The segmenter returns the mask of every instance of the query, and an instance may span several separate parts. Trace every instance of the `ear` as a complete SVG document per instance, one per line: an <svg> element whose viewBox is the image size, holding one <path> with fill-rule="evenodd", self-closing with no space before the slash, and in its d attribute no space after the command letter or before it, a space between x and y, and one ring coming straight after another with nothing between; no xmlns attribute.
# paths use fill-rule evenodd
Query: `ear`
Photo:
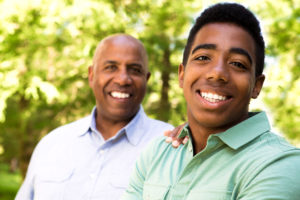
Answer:
<svg viewBox="0 0 300 200"><path fill-rule="evenodd" d="M182 89L183 88L184 74L184 67L182 63L179 65L178 72L179 85Z"/></svg>
<svg viewBox="0 0 300 200"><path fill-rule="evenodd" d="M255 99L258 97L263 85L265 78L266 77L262 74L257 77L256 78L255 86L254 87L252 93L252 98Z"/></svg>
<svg viewBox="0 0 300 200"><path fill-rule="evenodd" d="M150 79L151 73L149 72L147 72L146 76L146 80L148 83L149 77Z"/></svg>
<svg viewBox="0 0 300 200"><path fill-rule="evenodd" d="M88 68L88 76L89 86L92 87L93 77L94 76L93 73L93 67L91 64Z"/></svg>

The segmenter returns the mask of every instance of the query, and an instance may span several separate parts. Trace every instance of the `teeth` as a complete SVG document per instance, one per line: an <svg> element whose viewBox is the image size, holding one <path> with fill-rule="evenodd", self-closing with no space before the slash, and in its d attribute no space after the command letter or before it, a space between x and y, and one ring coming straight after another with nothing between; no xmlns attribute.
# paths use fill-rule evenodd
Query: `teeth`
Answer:
<svg viewBox="0 0 300 200"><path fill-rule="evenodd" d="M126 93L116 92L111 92L111 96L117 98L123 98L121 99L125 98L129 98L130 94Z"/></svg>
<svg viewBox="0 0 300 200"><path fill-rule="evenodd" d="M221 96L216 94L203 92L202 91L201 96L208 101L213 102L213 103L221 101L226 100L226 97L225 96Z"/></svg>

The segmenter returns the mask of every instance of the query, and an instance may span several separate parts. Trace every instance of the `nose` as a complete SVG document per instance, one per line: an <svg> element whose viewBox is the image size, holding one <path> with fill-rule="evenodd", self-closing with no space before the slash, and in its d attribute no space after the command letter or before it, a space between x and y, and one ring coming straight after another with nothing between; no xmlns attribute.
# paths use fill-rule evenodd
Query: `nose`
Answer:
<svg viewBox="0 0 300 200"><path fill-rule="evenodd" d="M117 73L115 78L115 82L122 86L129 85L132 83L132 79L126 68L124 69L120 69L118 73Z"/></svg>
<svg viewBox="0 0 300 200"><path fill-rule="evenodd" d="M227 83L229 78L229 73L228 69L224 60L220 59L221 60L217 60L214 64L213 62L211 68L210 66L206 75L206 77L208 81L217 82Z"/></svg>

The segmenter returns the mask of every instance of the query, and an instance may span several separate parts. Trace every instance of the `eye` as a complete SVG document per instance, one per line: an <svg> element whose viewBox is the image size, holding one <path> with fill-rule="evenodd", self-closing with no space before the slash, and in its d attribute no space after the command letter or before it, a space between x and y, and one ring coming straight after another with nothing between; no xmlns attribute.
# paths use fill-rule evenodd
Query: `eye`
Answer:
<svg viewBox="0 0 300 200"><path fill-rule="evenodd" d="M245 65L240 62L233 62L229 63L240 69L242 69L246 70L247 68Z"/></svg>
<svg viewBox="0 0 300 200"><path fill-rule="evenodd" d="M137 64L133 64L128 66L128 71L133 74L140 75L138 74L143 74L144 71L143 70L142 66Z"/></svg>
<svg viewBox="0 0 300 200"><path fill-rule="evenodd" d="M205 61L206 60L210 60L210 58L206 56L199 56L194 59L196 60Z"/></svg>
<svg viewBox="0 0 300 200"><path fill-rule="evenodd" d="M117 66L115 65L109 65L105 66L104 70L109 71L113 71L117 69Z"/></svg>
<svg viewBox="0 0 300 200"><path fill-rule="evenodd" d="M132 68L130 68L130 70L136 73L141 73L142 72L140 68L134 67Z"/></svg>

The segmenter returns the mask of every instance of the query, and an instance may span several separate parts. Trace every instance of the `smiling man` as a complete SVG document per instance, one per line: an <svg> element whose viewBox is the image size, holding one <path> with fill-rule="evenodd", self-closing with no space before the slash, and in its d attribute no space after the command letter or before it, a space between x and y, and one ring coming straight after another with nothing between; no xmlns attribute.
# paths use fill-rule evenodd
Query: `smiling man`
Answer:
<svg viewBox="0 0 300 200"><path fill-rule="evenodd" d="M265 78L263 74L264 60L264 44L258 21L252 13L241 5L233 3L221 3L208 8L198 17L190 32L183 56L183 61L178 70L180 86L183 90L187 105L187 111L188 123L182 131L181 136L190 135L190 141L176 149L164 142L165 138L161 138L151 143L141 155L137 162L136 167L123 200L140 199L150 200L155 199L189 200L200 199L210 200L219 199L241 199L266 200L277 199L296 200L300 198L300 150L290 145L280 137L270 131L270 125L264 112L255 113L249 112L250 98L257 98L260 92Z"/></svg>
<svg viewBox="0 0 300 200"><path fill-rule="evenodd" d="M81 200L101 199L106 200L118 200L128 185L130 173L134 166L136 160L141 151L151 139L160 135L166 130L172 129L172 126L166 123L148 118L144 112L141 103L145 95L147 82L150 76L148 69L146 50L140 41L128 35L118 34L107 37L100 42L96 50L93 60L93 65L89 67L89 84L93 91L96 101L96 105L90 116L84 118L56 129L43 138L34 150L25 180L17 195L16 200L29 200L33 199L44 200L58 200L62 199Z"/></svg>

